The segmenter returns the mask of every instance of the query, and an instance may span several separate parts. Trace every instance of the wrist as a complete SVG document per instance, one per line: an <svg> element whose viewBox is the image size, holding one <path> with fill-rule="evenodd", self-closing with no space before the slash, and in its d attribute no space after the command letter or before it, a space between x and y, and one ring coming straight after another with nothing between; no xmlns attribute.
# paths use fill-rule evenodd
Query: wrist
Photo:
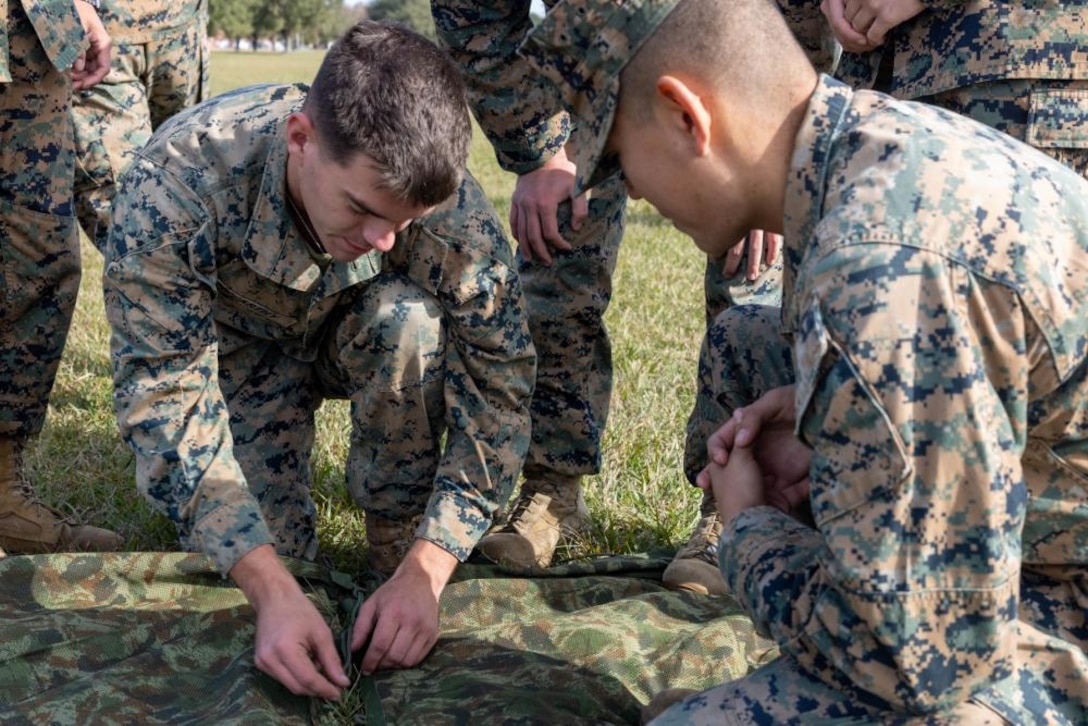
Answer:
<svg viewBox="0 0 1088 726"><path fill-rule="evenodd" d="M75 0L78 2L82 2L93 7L96 11L100 9L100 0Z"/></svg>
<svg viewBox="0 0 1088 726"><path fill-rule="evenodd" d="M422 539L416 539L409 550L405 555L398 569L396 575L422 577L428 581L430 587L437 600L452 575L458 563L458 559L451 553L442 547L428 540Z"/></svg>
<svg viewBox="0 0 1088 726"><path fill-rule="evenodd" d="M280 561L272 545L266 544L252 549L237 562L228 573L231 578L243 592L254 609L259 611L262 604L273 599L281 598L287 593L301 590L297 582Z"/></svg>

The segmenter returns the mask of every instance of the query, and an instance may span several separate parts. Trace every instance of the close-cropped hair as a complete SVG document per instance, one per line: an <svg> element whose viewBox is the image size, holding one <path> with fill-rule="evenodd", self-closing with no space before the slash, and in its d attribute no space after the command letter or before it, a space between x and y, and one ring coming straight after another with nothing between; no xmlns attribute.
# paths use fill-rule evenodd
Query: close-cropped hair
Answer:
<svg viewBox="0 0 1088 726"><path fill-rule="evenodd" d="M779 6L772 0L680 0L675 8L647 40L624 69L621 76L621 103L625 109L639 116L645 116L658 78L666 74L696 75L720 89L729 89L731 96L762 95L781 78L808 67L809 63L782 16ZM775 48L774 56L768 56L766 48Z"/></svg>
<svg viewBox="0 0 1088 726"><path fill-rule="evenodd" d="M460 185L467 159L471 128L463 83L459 71L446 54L423 36L399 24L362 21L346 32L327 53L310 88L302 110L310 118L327 157L345 165L361 152L374 160L383 188L409 203L433 207L450 196Z"/></svg>

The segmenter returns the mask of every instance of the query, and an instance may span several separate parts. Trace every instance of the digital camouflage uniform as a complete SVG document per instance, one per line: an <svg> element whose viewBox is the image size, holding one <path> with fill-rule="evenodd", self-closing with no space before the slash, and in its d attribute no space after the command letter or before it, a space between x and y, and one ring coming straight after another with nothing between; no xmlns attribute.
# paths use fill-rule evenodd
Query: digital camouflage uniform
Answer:
<svg viewBox="0 0 1088 726"><path fill-rule="evenodd" d="M1088 291L1083 272L1088 264L1088 184L1070 170L990 129L939 109L851 90L826 77L811 102L797 141L786 199L786 281L784 310L749 308L719 318L702 361L704 384L715 389L722 418L774 386L796 383L798 434L813 450L811 501L816 531L767 506L748 509L725 526L719 551L720 567L731 590L788 655L758 672L675 706L660 723L753 723L757 712L792 719L892 723L899 713L959 709L941 720L956 724L976 704L970 718L998 714L1012 724L1088 722L1088 455ZM751 340L767 342L754 354Z"/></svg>
<svg viewBox="0 0 1088 726"><path fill-rule="evenodd" d="M103 249L109 218L109 207L118 177L162 122L182 109L208 98L207 0L102 0L99 14L113 42L110 73L99 83L74 95L72 112L76 141L76 210L81 226L98 248Z"/></svg>
<svg viewBox="0 0 1088 726"><path fill-rule="evenodd" d="M797 436L813 450L810 472L813 528L769 506L749 508L725 525L718 560L729 589L781 648L784 656L742 678L682 700L653 723L853 723L1087 723L1088 719L1088 356L1088 183L1066 166L987 126L934 106L900 101L821 76L794 144L785 195L785 260L783 309L747 306L728 311L712 329L701 369L704 385L715 391L720 421L773 386L795 384ZM573 14L554 18L537 32L526 52L541 69L557 78L580 118L591 118L598 152L610 127L613 89L605 85L623 66L607 59L627 54L675 5L671 0L633 0L623 4L572 2ZM613 35L594 33L593 13L622 14ZM597 61L575 64L588 46Z"/></svg>
<svg viewBox="0 0 1088 726"><path fill-rule="evenodd" d="M58 0L29 3L11 0L3 4L6 11L4 31L0 36L0 212L0 436L29 437L40 432L74 309L80 276L80 258L72 198L74 166L69 106L71 90L70 69L84 45L84 32L72 0Z"/></svg>
<svg viewBox="0 0 1088 726"><path fill-rule="evenodd" d="M308 460L314 439L314 412L324 398L350 398L353 426L347 468L348 487L366 513L405 523L426 511L416 533L463 560L489 525L493 510L511 494L528 442L528 405L534 374L534 356L509 243L476 181L468 177L448 204L401 233L389 255L373 252L347 264L311 252L284 206L287 148L283 132L286 117L302 105L305 85L252 87L221 96L182 113L163 125L122 178L107 251L105 285L115 370L116 404L121 432L136 452L138 487L176 522L186 543L210 555L224 572L255 546L274 541L281 554L310 557L316 553Z"/></svg>
<svg viewBox="0 0 1088 726"><path fill-rule="evenodd" d="M612 382L611 346L602 318L611 299L612 279L623 229L626 193L618 176L595 188L589 203L589 215L577 233L569 228L570 204L560 207L560 232L575 248L570 252L555 251L551 267L519 258L519 269L529 306L530 322L538 356L538 371L532 407L533 437L525 468L526 478L549 472L571 475L596 474L601 464L600 443L608 413ZM493 146L502 169L521 175L537 169L567 143L571 122L546 81L542 81L516 52L532 27L529 0L480 3L473 0L431 0L438 37L464 71L473 113ZM708 320L733 303L779 304L782 266L780 260L754 283L747 282L743 269L727 281L720 273L720 261L709 261L706 276ZM549 9L557 0L545 0Z"/></svg>

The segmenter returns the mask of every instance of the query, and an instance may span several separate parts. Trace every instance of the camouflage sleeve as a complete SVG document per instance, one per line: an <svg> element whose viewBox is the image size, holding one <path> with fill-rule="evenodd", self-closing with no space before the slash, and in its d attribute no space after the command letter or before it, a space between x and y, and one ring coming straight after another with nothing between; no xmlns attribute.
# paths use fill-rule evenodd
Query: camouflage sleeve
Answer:
<svg viewBox="0 0 1088 726"><path fill-rule="evenodd" d="M428 505L422 536L464 560L489 526L495 510L511 497L530 442L529 402L534 383L536 362L520 281L513 263L510 243L483 192L474 179L467 175L452 206L423 220L413 242L386 256L389 263L439 298L448 320L446 403L447 442L435 479L434 493Z"/></svg>
<svg viewBox="0 0 1088 726"><path fill-rule="evenodd" d="M1025 310L1008 287L973 276L938 253L904 245L871 243L834 251L817 262L794 346L799 434L813 449L810 498L818 530L810 529L765 506L748 510L726 525L719 559L726 581L764 629L813 673L834 686L845 678L900 709L926 713L966 700L981 688L1011 674L1015 660L1021 532L1027 500L1020 457L1026 435L1026 398L1001 390L990 375L998 364L1005 375L1023 382L1027 361L1018 366L1012 352L1032 349L1015 329ZM997 326L988 335L972 327L981 322Z"/></svg>
<svg viewBox="0 0 1088 726"><path fill-rule="evenodd" d="M533 72L528 63L515 52L531 29L530 0L505 0L501 2L481 3L468 0L432 0L431 6L438 37L463 70L474 115L493 146L500 165L509 172L523 174L538 168L565 144L570 132L570 120L557 95L548 82Z"/></svg>
<svg viewBox="0 0 1088 726"><path fill-rule="evenodd" d="M830 28L820 8L820 0L777 0L779 8L792 32L815 68L821 73L831 73L834 65L834 56L835 40Z"/></svg>
<svg viewBox="0 0 1088 726"><path fill-rule="evenodd" d="M58 71L63 72L68 71L84 49L86 42L81 20L73 0L39 0L32 2L25 0L11 0L24 11L48 57ZM5 28L4 35L0 37L4 42L0 49L4 58L10 65L11 59L8 58L9 44L6 34L13 13L9 12L5 14ZM11 81L11 67L5 67L2 80Z"/></svg>
<svg viewBox="0 0 1088 726"><path fill-rule="evenodd" d="M166 175L150 162L138 161L124 178L115 205L104 279L106 309L111 331L115 407L121 436L135 451L137 486L149 501L178 525L181 534L200 545L225 574L249 549L273 541L256 502L249 492L242 472L233 455L228 412L217 383L218 353L213 307L215 292L215 231L199 200L184 188L165 179Z"/></svg>

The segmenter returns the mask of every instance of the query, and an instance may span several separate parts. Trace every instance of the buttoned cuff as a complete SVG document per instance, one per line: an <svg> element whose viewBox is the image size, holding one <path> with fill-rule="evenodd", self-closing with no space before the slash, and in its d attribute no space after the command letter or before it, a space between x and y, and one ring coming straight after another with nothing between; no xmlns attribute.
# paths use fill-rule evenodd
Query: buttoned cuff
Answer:
<svg viewBox="0 0 1088 726"><path fill-rule="evenodd" d="M423 520L416 531L416 538L425 539L445 549L462 562L468 558L476 544L490 526L491 521L479 508L452 494L436 494L429 502Z"/></svg>
<svg viewBox="0 0 1088 726"><path fill-rule="evenodd" d="M204 553L213 559L221 573L227 574L241 558L259 545L275 543L256 502L250 498L227 503L217 507L202 518L194 527L192 537Z"/></svg>

